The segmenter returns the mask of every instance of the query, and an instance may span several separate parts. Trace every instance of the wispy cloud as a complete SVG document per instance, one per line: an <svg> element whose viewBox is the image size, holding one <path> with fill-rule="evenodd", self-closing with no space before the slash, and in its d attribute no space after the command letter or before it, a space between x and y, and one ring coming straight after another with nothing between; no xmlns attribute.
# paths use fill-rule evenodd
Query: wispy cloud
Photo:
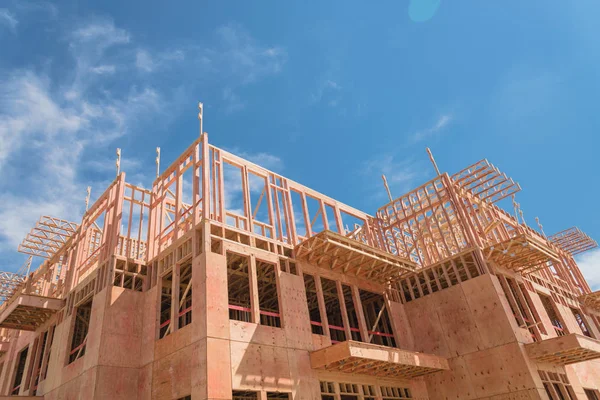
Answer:
<svg viewBox="0 0 600 400"><path fill-rule="evenodd" d="M14 14L9 11L8 9L4 8L0 8L0 24L6 26L11 32L16 33L16 29L18 24L18 21Z"/></svg>
<svg viewBox="0 0 600 400"><path fill-rule="evenodd" d="M339 83L330 79L326 79L320 83L316 90L311 94L311 99L312 103L319 103L323 102L328 105L334 107L338 105L340 98L340 94L342 87Z"/></svg>
<svg viewBox="0 0 600 400"><path fill-rule="evenodd" d="M0 172L5 176L18 176L18 179L0 180L0 246L0 250L13 250L40 215L47 214L76 221L80 218L84 205L85 187L93 182L81 175L87 154L102 157L107 145L131 130L143 115L147 118L160 112L163 103L162 94L152 87L131 84L120 87L117 93L104 88L105 79L109 79L116 66L104 63L104 55L109 49L130 43L129 32L114 26L110 21L90 22L84 27L71 32L68 43L73 59L72 70L64 73L72 78L59 83L34 70L15 70L0 80ZM134 170L137 164L135 160L123 163ZM113 178L110 173L99 178L102 183ZM100 87L102 96L96 96ZM27 173L23 173L25 162ZM96 169L95 174L104 172Z"/></svg>
<svg viewBox="0 0 600 400"><path fill-rule="evenodd" d="M424 172L421 163L417 162L412 159L399 159L392 155L388 154L366 161L363 165L362 172L369 180L370 184L364 186L372 193L373 199L380 202L388 200L381 176L385 175L387 181L393 196L396 197L413 189L416 181L424 176Z"/></svg>
<svg viewBox="0 0 600 400"><path fill-rule="evenodd" d="M577 257L577 262L582 272L588 283L593 290L600 290L600 249L595 249L582 254Z"/></svg>
<svg viewBox="0 0 600 400"><path fill-rule="evenodd" d="M162 52L151 52L145 49L137 49L135 63L138 69L148 73L156 71L170 65L174 62L179 62L185 60L185 52L181 49L170 50Z"/></svg>
<svg viewBox="0 0 600 400"><path fill-rule="evenodd" d="M227 88L223 89L222 98L226 105L226 112L231 113L242 109L246 106L241 100L238 94L237 94L229 87L225 87Z"/></svg>
<svg viewBox="0 0 600 400"><path fill-rule="evenodd" d="M440 115L433 125L423 130L418 131L411 136L411 141L414 143L422 141L431 138L436 135L440 133L453 121L454 117L452 114L444 114Z"/></svg>
<svg viewBox="0 0 600 400"><path fill-rule="evenodd" d="M116 67L113 65L102 65L98 66L91 69L91 72L98 74L112 74L116 71Z"/></svg>
<svg viewBox="0 0 600 400"><path fill-rule="evenodd" d="M267 46L258 42L240 25L231 23L220 27L216 30L217 35L218 45L213 51L209 52L209 56L212 60L217 62L222 71L230 75L229 78L236 78L243 84L252 83L265 76L279 73L282 69L287 59L287 54L284 48L277 46Z"/></svg>

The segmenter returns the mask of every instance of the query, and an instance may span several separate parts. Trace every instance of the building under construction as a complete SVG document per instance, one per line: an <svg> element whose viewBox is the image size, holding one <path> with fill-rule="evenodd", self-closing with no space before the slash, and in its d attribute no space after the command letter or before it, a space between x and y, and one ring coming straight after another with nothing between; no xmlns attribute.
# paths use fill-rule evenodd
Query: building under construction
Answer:
<svg viewBox="0 0 600 400"><path fill-rule="evenodd" d="M600 399L600 292L592 292L572 257L597 245L576 227L547 237L539 225L534 229L526 224L516 202L506 211L497 206L500 199L507 203L521 187L484 159L454 174L438 173L434 179L380 207L372 216L211 145L205 132L171 165L158 175L150 191L130 184L122 171L77 223L43 215L18 250L45 259L37 269L1 273L3 303L0 309L0 395L45 399L312 399L340 400L453 399Z"/></svg>

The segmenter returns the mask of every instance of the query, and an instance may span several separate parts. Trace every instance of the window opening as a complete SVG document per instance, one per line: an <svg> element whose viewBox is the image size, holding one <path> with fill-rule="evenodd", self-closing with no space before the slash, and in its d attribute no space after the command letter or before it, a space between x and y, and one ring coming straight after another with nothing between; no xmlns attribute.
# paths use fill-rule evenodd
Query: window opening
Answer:
<svg viewBox="0 0 600 400"><path fill-rule="evenodd" d="M163 338L171 333L171 319L172 297L172 270L162 278L161 289L160 317L159 338Z"/></svg>
<svg viewBox="0 0 600 400"><path fill-rule="evenodd" d="M229 319L247 322L252 322L252 315L250 295L249 257L227 252L227 259L228 296L229 300Z"/></svg>
<svg viewBox="0 0 600 400"><path fill-rule="evenodd" d="M382 395L382 399L387 400L408 399L412 398L409 388L391 387L387 387L383 386L381 389Z"/></svg>
<svg viewBox="0 0 600 400"><path fill-rule="evenodd" d="M582 332L585 336L592 337L591 331L588 327L586 323L586 321L580 310L573 308L571 310Z"/></svg>
<svg viewBox="0 0 600 400"><path fill-rule="evenodd" d="M358 318L356 311L352 294L352 288L346 285L342 285L343 296L346 307L352 340L361 341L361 336L359 327Z"/></svg>
<svg viewBox="0 0 600 400"><path fill-rule="evenodd" d="M28 353L29 347L24 348L19 354L18 359L15 376L12 389L10 393L12 395L18 395L23 377L25 369L25 365Z"/></svg>
<svg viewBox="0 0 600 400"><path fill-rule="evenodd" d="M547 296L541 294L539 295L545 310L556 332L557 336L562 336L566 334L566 331L556 311L553 300Z"/></svg>
<svg viewBox="0 0 600 400"><path fill-rule="evenodd" d="M362 304L369 336L369 343L392 347L396 347L395 339L394 338L391 323L385 303L383 295L363 290L359 290L360 297Z"/></svg>
<svg viewBox="0 0 600 400"><path fill-rule="evenodd" d="M84 355L85 353L87 339L91 317L92 299L89 299L87 302L81 305L76 308L74 326L68 362L69 364L73 362Z"/></svg>
<svg viewBox="0 0 600 400"><path fill-rule="evenodd" d="M598 391L593 389L588 389L584 388L584 393L585 393L588 400L600 400L600 395Z"/></svg>
<svg viewBox="0 0 600 400"><path fill-rule="evenodd" d="M346 337L341 311L340 299L338 294L336 282L325 278L321 278L321 282L325 305L330 334L332 343L338 343L347 340Z"/></svg>
<svg viewBox="0 0 600 400"><path fill-rule="evenodd" d="M181 266L180 269L179 301L179 308L178 312L179 322L179 328L189 325L192 321L192 263L188 263Z"/></svg>
<svg viewBox="0 0 600 400"><path fill-rule="evenodd" d="M260 324L275 327L281 327L281 320L277 289L277 284L276 269L275 265L262 261L256 259L256 265L258 288L258 292L260 315Z"/></svg>
<svg viewBox="0 0 600 400"><path fill-rule="evenodd" d="M258 400L257 392L249 391L239 391L235 390L233 391L232 392L232 400Z"/></svg>
<svg viewBox="0 0 600 400"><path fill-rule="evenodd" d="M267 392L267 399L282 399L289 400L290 398L289 393L273 392Z"/></svg>
<svg viewBox="0 0 600 400"><path fill-rule="evenodd" d="M304 274L304 279L306 294L309 315L312 333L322 335L324 334L320 311L318 298L315 279L312 275Z"/></svg>

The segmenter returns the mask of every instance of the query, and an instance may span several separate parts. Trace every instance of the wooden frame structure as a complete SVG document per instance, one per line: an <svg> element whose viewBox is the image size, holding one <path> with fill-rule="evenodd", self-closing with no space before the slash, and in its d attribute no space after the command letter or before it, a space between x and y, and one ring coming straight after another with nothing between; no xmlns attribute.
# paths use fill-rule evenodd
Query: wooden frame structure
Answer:
<svg viewBox="0 0 600 400"><path fill-rule="evenodd" d="M127 183L121 172L84 214L79 224L44 215L23 241L18 250L45 260L37 270L14 274L0 273L1 288L6 300L0 307L0 327L30 332L11 336L4 356L9 372L0 372L0 393L63 395L74 387L85 392L89 372L106 385L87 395L113 399L119 393L141 398L300 398L377 400L420 398L466 398L462 385L474 388L469 398L533 394L484 390L491 374L511 383L531 374L515 366L528 363L552 363L554 368L599 357L600 324L588 310L600 310L600 296L593 294L572 256L595 247L596 243L576 227L547 237L526 225L517 206L514 215L501 209L502 201L517 194L521 187L485 159L452 175L444 173L390 202L369 215L217 147L203 133L172 164L156 177L150 191ZM453 393L436 391L442 386Z"/></svg>

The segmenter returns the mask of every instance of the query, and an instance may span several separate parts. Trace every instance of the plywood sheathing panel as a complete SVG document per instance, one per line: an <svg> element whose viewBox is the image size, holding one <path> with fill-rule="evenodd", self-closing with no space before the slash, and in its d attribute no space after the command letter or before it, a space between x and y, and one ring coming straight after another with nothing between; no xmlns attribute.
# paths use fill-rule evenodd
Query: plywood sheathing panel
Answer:
<svg viewBox="0 0 600 400"><path fill-rule="evenodd" d="M144 293L143 307L141 311L143 314L142 321L141 344L140 352L141 356L140 361L140 365L146 365L154 360L154 352L156 337L156 329L158 310L157 311L158 305L158 284Z"/></svg>
<svg viewBox="0 0 600 400"><path fill-rule="evenodd" d="M144 293L117 287L109 287L110 293L107 306L104 312L104 322L102 326L102 337L101 342L99 364L117 367L141 368L141 352L142 322L143 316L142 307L144 303Z"/></svg>
<svg viewBox="0 0 600 400"><path fill-rule="evenodd" d="M578 382L580 386L600 390L600 359L579 363L573 364L565 366L565 370L570 381L571 382Z"/></svg>
<svg viewBox="0 0 600 400"><path fill-rule="evenodd" d="M406 350L414 351L415 349L413 332L412 331L411 326L405 311L404 304L389 301L389 305L391 317L391 323L392 323L398 339L397 344L398 347Z"/></svg>
<svg viewBox="0 0 600 400"><path fill-rule="evenodd" d="M210 252L201 254L192 260L192 314L194 318L192 337L193 342L207 337L211 337L228 339L230 325L229 320L227 274L226 256Z"/></svg>
<svg viewBox="0 0 600 400"><path fill-rule="evenodd" d="M59 299L28 294L21 294L14 300L6 305L0 313L0 328L16 329L30 331L34 331L46 321L57 311L61 309L64 305L64 300Z"/></svg>
<svg viewBox="0 0 600 400"><path fill-rule="evenodd" d="M231 366L232 388L236 390L264 390L290 392L292 385L287 350L286 348L250 343L231 341Z"/></svg>
<svg viewBox="0 0 600 400"><path fill-rule="evenodd" d="M514 342L509 344L470 354L464 356L466 366L469 371L471 381L477 397L483 397L518 391L528 389L535 388L535 383L532 377L532 372L519 343Z"/></svg>
<svg viewBox="0 0 600 400"><path fill-rule="evenodd" d="M406 274L415 271L417 267L416 263L391 254L328 230L324 230L300 243L295 249L296 258L319 266L381 283L394 282Z"/></svg>
<svg viewBox="0 0 600 400"><path fill-rule="evenodd" d="M311 353L311 364L313 368L353 374L372 376L393 377L403 379L408 379L448 369L448 363L445 358L434 355L352 341L345 341Z"/></svg>
<svg viewBox="0 0 600 400"><path fill-rule="evenodd" d="M557 337L526 345L527 355L536 361L558 365L564 365L576 363L587 360L600 358L600 341L584 336L576 334L568 334L568 335Z"/></svg>
<svg viewBox="0 0 600 400"><path fill-rule="evenodd" d="M280 278L279 278L281 297L281 312L285 319L283 327L285 334L285 347L309 350L313 350L312 336L312 332L310 324L310 320L303 277L279 271Z"/></svg>
<svg viewBox="0 0 600 400"><path fill-rule="evenodd" d="M153 366L152 389L152 399L176 399L191 393L191 368L193 349L194 345L188 345L155 361ZM170 336L175 336L178 331Z"/></svg>
<svg viewBox="0 0 600 400"><path fill-rule="evenodd" d="M292 380L292 395L294 400L307 400L318 399L320 396L320 391L319 380L311 367L310 360L310 355L308 351L302 350L287 349L290 372L290 376Z"/></svg>
<svg viewBox="0 0 600 400"><path fill-rule="evenodd" d="M127 400L136 399L138 393L137 389L139 372L138 368L127 368L99 365L98 370L97 381L95 385L95 399ZM86 398L82 396L81 399Z"/></svg>
<svg viewBox="0 0 600 400"><path fill-rule="evenodd" d="M510 308L496 276L490 275L484 275L474 279L469 280L461 284L466 300L481 339L481 347L488 348L509 343L515 340L515 330L522 330L515 325L511 327Z"/></svg>
<svg viewBox="0 0 600 400"><path fill-rule="evenodd" d="M240 321L232 320L230 322L230 334L231 340L237 341L248 342L267 345L271 346L286 347L286 337L284 329Z"/></svg>

